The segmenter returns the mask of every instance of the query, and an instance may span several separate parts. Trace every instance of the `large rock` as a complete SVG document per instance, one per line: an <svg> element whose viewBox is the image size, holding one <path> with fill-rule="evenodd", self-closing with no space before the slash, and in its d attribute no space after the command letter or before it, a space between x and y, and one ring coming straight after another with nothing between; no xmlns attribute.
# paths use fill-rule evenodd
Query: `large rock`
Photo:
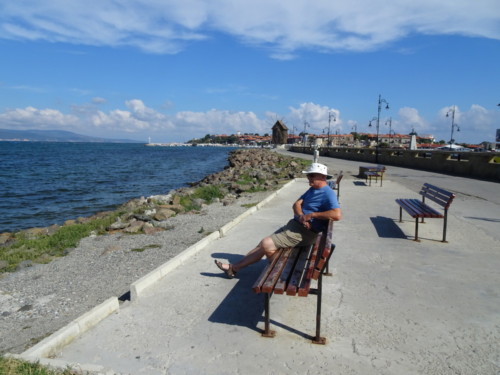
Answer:
<svg viewBox="0 0 500 375"><path fill-rule="evenodd" d="M122 230L124 231L124 232L133 234L141 232L143 227L145 223L142 221L138 221L132 221L128 227Z"/></svg>
<svg viewBox="0 0 500 375"><path fill-rule="evenodd" d="M161 208L153 215L153 219L158 221L162 221L167 219L176 215L176 212L173 210L166 208Z"/></svg>

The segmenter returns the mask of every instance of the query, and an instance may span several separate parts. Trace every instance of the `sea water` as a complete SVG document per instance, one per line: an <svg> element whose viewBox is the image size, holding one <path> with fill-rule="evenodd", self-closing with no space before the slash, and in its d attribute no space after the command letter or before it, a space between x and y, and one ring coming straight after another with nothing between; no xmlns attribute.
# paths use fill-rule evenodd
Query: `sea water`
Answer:
<svg viewBox="0 0 500 375"><path fill-rule="evenodd" d="M0 232L12 232L33 227L43 227L55 224L62 224L66 220L89 216L98 212L112 210L131 199L143 196L166 194L173 189L177 189L198 181L207 175L221 170L226 166L229 152L235 148L217 147L150 147L143 144L106 143L16 142L0 142Z"/></svg>

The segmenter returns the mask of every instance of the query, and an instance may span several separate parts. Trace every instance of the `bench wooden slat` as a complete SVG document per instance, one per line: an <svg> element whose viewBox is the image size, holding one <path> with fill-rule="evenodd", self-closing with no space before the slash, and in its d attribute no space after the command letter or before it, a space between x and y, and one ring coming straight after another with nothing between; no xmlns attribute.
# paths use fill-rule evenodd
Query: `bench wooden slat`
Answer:
<svg viewBox="0 0 500 375"><path fill-rule="evenodd" d="M310 258L316 256L314 255L317 251L317 246L313 245L306 249L310 251L304 251L300 252L299 256L292 273L286 289L286 294L290 296L294 296L297 294L299 286L305 275L307 268L306 268Z"/></svg>
<svg viewBox="0 0 500 375"><path fill-rule="evenodd" d="M262 293L269 293L273 292L273 289L288 261L290 256L292 253L291 248L287 248L287 249L281 252L281 256L278 259L275 265L269 274L262 286Z"/></svg>
<svg viewBox="0 0 500 375"><path fill-rule="evenodd" d="M425 199L429 199L440 205L445 208L448 208L451 204L454 198L455 198L455 194L452 193L438 187L425 183L420 193Z"/></svg>
<svg viewBox="0 0 500 375"><path fill-rule="evenodd" d="M261 293L262 291L262 286L272 270L273 270L277 262L281 257L286 252L291 250L291 248L287 248L282 251L281 254L274 259L268 266L264 268L252 287L252 290L256 293Z"/></svg>
<svg viewBox="0 0 500 375"><path fill-rule="evenodd" d="M324 250L320 254L314 268L312 276L313 280L318 280L319 276L323 271L326 266L333 251L332 247L333 229L333 225L329 225L327 229L327 235L321 237L321 243L318 245Z"/></svg>
<svg viewBox="0 0 500 375"><path fill-rule="evenodd" d="M282 276L280 276L276 283L274 287L274 292L277 294L284 294L289 280L295 266L296 262L291 260L294 259L296 260L299 252L306 250L302 247L297 247L292 249L291 250L291 254L282 272Z"/></svg>
<svg viewBox="0 0 500 375"><path fill-rule="evenodd" d="M408 214L414 218L443 218L443 215L439 212L417 199L397 199L396 202L406 210Z"/></svg>

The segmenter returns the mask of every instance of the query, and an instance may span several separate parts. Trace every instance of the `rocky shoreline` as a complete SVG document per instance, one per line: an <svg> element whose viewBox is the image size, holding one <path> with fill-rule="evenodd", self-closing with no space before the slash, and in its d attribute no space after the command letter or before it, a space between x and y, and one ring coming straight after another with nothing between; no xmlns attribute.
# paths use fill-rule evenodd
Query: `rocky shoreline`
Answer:
<svg viewBox="0 0 500 375"><path fill-rule="evenodd" d="M64 257L57 258L47 264L28 263L11 273L3 273L0 279L0 353L20 353L110 297L117 296L126 304L130 284L243 213L248 207L261 201L284 182L301 175L304 166L293 159L268 150L237 150L231 153L228 166L222 171L208 176L189 187L176 190L161 196L134 199L121 206L122 213L103 235L92 234L84 239ZM223 197L214 199L210 203L192 196L194 189L207 186L217 186ZM185 211L180 203L185 197L192 197L191 202L196 209ZM49 227L31 231L33 236L48 235ZM13 240L10 233L8 239L3 242L4 246ZM91 220L101 214L76 221Z"/></svg>

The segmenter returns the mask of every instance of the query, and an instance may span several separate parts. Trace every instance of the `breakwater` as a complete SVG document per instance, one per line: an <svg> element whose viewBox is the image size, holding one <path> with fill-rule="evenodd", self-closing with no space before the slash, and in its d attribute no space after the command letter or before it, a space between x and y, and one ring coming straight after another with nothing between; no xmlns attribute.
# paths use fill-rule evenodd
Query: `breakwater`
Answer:
<svg viewBox="0 0 500 375"><path fill-rule="evenodd" d="M418 169L457 176L469 177L500 182L500 154L492 152L471 152L416 150L406 150L388 149L380 148L377 156L377 150L373 148L326 147L318 148L320 156L330 157L349 160ZM314 148L298 146L291 146L289 151L314 155Z"/></svg>

